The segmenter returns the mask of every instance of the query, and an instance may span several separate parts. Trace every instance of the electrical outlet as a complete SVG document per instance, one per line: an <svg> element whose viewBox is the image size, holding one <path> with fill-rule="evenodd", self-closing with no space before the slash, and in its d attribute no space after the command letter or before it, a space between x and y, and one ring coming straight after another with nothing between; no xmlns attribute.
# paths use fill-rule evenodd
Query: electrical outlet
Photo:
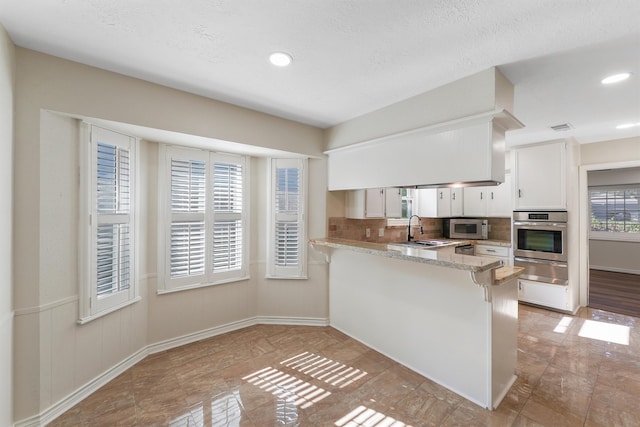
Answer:
<svg viewBox="0 0 640 427"><path fill-rule="evenodd" d="M379 228L378 233L378 237L384 237L384 228Z"/></svg>
<svg viewBox="0 0 640 427"><path fill-rule="evenodd" d="M371 232L370 228L366 228L366 238L370 238L371 236Z"/></svg>

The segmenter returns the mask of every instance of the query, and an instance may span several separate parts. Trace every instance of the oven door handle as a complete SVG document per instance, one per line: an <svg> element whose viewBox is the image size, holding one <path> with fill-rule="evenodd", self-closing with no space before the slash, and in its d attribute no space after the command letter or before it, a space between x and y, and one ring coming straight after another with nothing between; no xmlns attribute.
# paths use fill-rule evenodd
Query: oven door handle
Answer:
<svg viewBox="0 0 640 427"><path fill-rule="evenodd" d="M553 227L566 228L567 224L567 223L544 222L529 222L515 221L513 222L514 226L523 226L544 227Z"/></svg>
<svg viewBox="0 0 640 427"><path fill-rule="evenodd" d="M519 262L525 262L535 264L542 264L560 267L568 267L568 263L546 260L541 260L529 258L515 257L514 256L514 261Z"/></svg>

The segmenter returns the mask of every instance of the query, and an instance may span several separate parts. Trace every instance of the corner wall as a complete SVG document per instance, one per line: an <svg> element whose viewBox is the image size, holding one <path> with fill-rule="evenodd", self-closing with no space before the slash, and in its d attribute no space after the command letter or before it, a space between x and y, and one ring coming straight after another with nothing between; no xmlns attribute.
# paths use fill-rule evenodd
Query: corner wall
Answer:
<svg viewBox="0 0 640 427"><path fill-rule="evenodd" d="M12 292L13 279L12 270L12 245L13 177L13 149L14 143L13 122L15 65L14 58L14 46L3 27L0 24L0 153L0 196L3 201L0 205L0 238L0 379L0 425L9 426L13 423L12 408L12 382L13 332Z"/></svg>

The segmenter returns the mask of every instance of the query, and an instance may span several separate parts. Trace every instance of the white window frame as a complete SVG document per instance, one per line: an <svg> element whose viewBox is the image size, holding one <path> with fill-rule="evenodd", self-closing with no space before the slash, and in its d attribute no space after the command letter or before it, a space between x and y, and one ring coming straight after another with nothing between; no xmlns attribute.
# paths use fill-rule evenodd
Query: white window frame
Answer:
<svg viewBox="0 0 640 427"><path fill-rule="evenodd" d="M592 213L591 191L595 190L606 191L622 191L631 188L638 188L640 184L621 184L619 185L614 185L596 186L588 187L587 191L589 214L589 239L597 240L620 241L640 242L640 233L630 232L604 231L595 231L591 229Z"/></svg>
<svg viewBox="0 0 640 427"><path fill-rule="evenodd" d="M413 214L417 212L417 205L418 207L417 198L417 193L415 189L408 188L406 191L406 195L402 196L402 200L406 202L408 207L407 206L408 213L408 217L393 218L387 218L387 227L403 226L407 226L407 222L409 217ZM408 205L411 205L410 209Z"/></svg>
<svg viewBox="0 0 640 427"><path fill-rule="evenodd" d="M136 138L82 122L81 127L80 156L80 195L79 270L79 316L78 323L83 324L134 303L141 300L139 293L137 257L138 239L137 224L139 224L137 195L138 191L138 166L137 155L139 142ZM130 205L128 214L97 214L97 152L99 141L129 151L129 162L130 172L129 177ZM98 226L98 224L129 224L129 288L109 295L98 295L97 272L98 243L97 238Z"/></svg>
<svg viewBox="0 0 640 427"><path fill-rule="evenodd" d="M158 294L168 293L249 279L249 226L248 222L249 208L249 160L244 156L213 152L198 149L160 144L158 176L159 187L158 196ZM171 278L171 229L172 219L177 219L178 215L190 219L205 217L205 268L203 274L176 278ZM172 159L193 160L205 161L206 210L204 214L194 213L176 214L171 211L171 165ZM212 205L213 179L212 170L214 163L229 163L241 165L243 186L242 205L242 212L215 212ZM213 270L213 234L215 221L239 220L242 228L241 249L242 264L240 268L222 272Z"/></svg>
<svg viewBox="0 0 640 427"><path fill-rule="evenodd" d="M268 163L268 203L267 250L267 260L266 279L307 279L307 211L308 189L308 160L304 158L271 158ZM300 198L298 202L298 211L294 214L284 214L276 212L276 192L277 178L276 174L278 168L296 168L300 169L299 180ZM297 221L300 225L298 237L298 252L297 263L291 266L277 266L276 229L278 219L293 221Z"/></svg>

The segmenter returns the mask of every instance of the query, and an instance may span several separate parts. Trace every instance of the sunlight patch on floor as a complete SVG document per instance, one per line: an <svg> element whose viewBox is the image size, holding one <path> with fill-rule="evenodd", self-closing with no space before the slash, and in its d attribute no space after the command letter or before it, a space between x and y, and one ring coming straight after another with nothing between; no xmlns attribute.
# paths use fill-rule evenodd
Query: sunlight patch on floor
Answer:
<svg viewBox="0 0 640 427"><path fill-rule="evenodd" d="M625 345L629 345L630 329L628 326L589 320L586 319L578 334L579 336L593 339Z"/></svg>

